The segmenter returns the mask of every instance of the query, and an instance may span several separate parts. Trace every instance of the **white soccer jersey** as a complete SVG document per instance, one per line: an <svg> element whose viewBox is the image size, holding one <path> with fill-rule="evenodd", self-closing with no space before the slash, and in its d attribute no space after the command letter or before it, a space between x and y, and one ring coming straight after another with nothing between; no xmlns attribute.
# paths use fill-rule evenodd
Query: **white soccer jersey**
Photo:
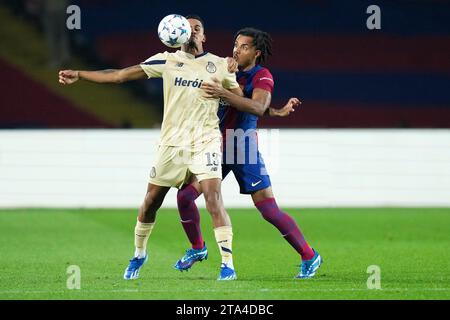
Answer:
<svg viewBox="0 0 450 320"><path fill-rule="evenodd" d="M164 115L161 130L160 145L171 146L182 146L194 151L212 140L221 138L217 113L220 99L207 99L203 97L205 93L200 87L203 82L211 82L214 77L220 80L224 88L231 89L239 87L234 73L229 73L226 59L206 52L198 56L181 51L171 53L165 52L154 55L140 65L149 78L163 78L164 94Z"/></svg>

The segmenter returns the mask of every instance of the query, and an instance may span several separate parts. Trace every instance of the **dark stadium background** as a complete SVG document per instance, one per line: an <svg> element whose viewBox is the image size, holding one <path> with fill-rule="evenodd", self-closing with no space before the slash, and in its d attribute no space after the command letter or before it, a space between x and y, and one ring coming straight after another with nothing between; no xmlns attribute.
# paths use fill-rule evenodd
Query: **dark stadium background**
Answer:
<svg viewBox="0 0 450 320"><path fill-rule="evenodd" d="M74 3L81 8L81 30L71 31L64 27L65 20L69 15L59 11L60 24L56 23L58 14L44 9L53 0L1 0L1 23L4 36L0 45L0 80L2 84L0 99L0 128L145 128L158 127L162 117L161 81L143 81L104 89L122 91L123 100L112 98L108 92L87 91L82 86L75 94L57 85L57 71L61 68L80 68L93 69L120 68L139 63L153 54L166 50L157 37L156 28L161 18L170 13L196 13L205 19L207 37L206 50L221 56L231 56L234 32L243 27L252 26L268 31L274 39L274 54L267 64L276 80L273 104L281 106L290 96L297 96L303 100L303 106L288 119L261 119L260 127L331 128L450 128L450 1L440 0L360 1L280 1L273 3L246 1L236 4L214 1L81 0L66 2L66 6ZM368 30L366 26L367 7L373 3L381 7L381 30ZM69 42L70 59L61 59L50 54L48 42L60 43L65 36ZM115 105L125 109L132 104L138 111L117 111Z"/></svg>

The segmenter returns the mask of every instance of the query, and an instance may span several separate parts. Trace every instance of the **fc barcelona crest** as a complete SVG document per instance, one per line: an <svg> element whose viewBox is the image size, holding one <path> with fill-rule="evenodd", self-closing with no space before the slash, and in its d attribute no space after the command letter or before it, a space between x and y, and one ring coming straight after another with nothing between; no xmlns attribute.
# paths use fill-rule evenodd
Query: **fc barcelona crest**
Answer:
<svg viewBox="0 0 450 320"><path fill-rule="evenodd" d="M208 62L207 67L206 65L206 70L210 73L214 73L218 70L217 69L213 62Z"/></svg>

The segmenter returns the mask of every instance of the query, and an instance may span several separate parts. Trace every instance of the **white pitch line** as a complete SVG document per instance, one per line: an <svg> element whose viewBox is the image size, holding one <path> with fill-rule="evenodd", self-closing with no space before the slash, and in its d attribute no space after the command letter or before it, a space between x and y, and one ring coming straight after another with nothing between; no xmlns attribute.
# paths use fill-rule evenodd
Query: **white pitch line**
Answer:
<svg viewBox="0 0 450 320"><path fill-rule="evenodd" d="M39 294L42 293L56 293L60 294L69 293L206 293L228 293L232 292L237 293L278 292L332 292L355 291L360 292L364 291L371 292L393 292L397 291L404 292L411 291L409 292L424 291L443 291L441 292L450 291L450 288L399 288L377 289L350 288L346 289L345 288L339 289L333 288L335 289L269 289L247 290L221 290L211 289L189 290L148 290L128 289L106 290L87 290L83 289L75 290L48 291L44 290L12 290L0 291L0 294L10 294L33 293Z"/></svg>

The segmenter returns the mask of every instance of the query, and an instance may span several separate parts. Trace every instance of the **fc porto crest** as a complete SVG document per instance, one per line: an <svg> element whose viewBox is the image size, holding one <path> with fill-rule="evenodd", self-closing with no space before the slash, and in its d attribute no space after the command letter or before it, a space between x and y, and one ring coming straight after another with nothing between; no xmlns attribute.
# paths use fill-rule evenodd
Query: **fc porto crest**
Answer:
<svg viewBox="0 0 450 320"><path fill-rule="evenodd" d="M214 63L209 61L206 67L206 70L210 73L214 73L218 70L217 69Z"/></svg>

